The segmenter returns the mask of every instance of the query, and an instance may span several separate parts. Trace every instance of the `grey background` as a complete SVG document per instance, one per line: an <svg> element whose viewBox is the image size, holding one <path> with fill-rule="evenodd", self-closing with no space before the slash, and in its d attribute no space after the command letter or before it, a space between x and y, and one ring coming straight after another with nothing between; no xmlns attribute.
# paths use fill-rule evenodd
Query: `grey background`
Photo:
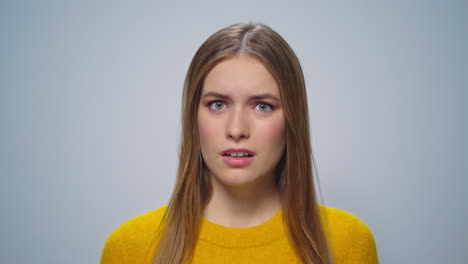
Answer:
<svg viewBox="0 0 468 264"><path fill-rule="evenodd" d="M367 223L375 236L381 263L464 263L468 257L467 199L464 192L467 185L467 46L467 1L346 1L342 2L312 1L273 2L269 1L191 1L170 4L154 1L127 2L123 1L2 1L0 5L0 88L0 207L0 263L97 263L106 237L124 221L167 203L175 180L180 127L180 108L183 80L192 56L204 40L220 28L238 22L263 22L279 32L291 45L301 61L307 82L313 149L325 204L351 212Z"/></svg>

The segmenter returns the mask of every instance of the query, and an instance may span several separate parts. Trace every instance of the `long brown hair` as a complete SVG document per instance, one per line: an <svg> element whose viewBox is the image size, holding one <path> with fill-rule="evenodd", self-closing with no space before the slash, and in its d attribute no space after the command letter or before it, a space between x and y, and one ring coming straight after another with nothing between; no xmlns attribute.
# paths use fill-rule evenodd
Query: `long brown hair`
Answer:
<svg viewBox="0 0 468 264"><path fill-rule="evenodd" d="M175 263L179 264L191 262L198 237L202 213L212 194L212 189L206 166L202 159L197 122L198 107L205 76L216 62L234 56L250 56L261 61L275 78L279 87L286 123L286 149L276 168L275 181L280 194L284 218L291 243L304 263L330 263L331 259L320 216L314 186L311 158L312 156L310 139L307 97L303 73L299 62L294 52L284 39L274 30L262 23L233 24L218 31L207 39L197 51L188 69L184 85L182 107L182 136L179 154L179 165L176 183L154 243L158 247L151 250L153 264Z"/></svg>

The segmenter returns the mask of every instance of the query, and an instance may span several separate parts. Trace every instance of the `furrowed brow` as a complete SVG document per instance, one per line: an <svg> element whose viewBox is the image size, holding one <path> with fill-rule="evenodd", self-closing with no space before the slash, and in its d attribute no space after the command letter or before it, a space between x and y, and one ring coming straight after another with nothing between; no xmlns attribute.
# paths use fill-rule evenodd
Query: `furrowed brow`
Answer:
<svg viewBox="0 0 468 264"><path fill-rule="evenodd" d="M226 95L221 94L216 92L206 92L208 93L204 94L202 98L211 97L219 98L224 99L230 99L230 97Z"/></svg>
<svg viewBox="0 0 468 264"><path fill-rule="evenodd" d="M273 95L269 94L258 94L260 95L256 95L249 97L249 100L254 100L271 99L279 102L280 100L280 99ZM202 98L208 97L212 97L219 98L227 100L231 99L230 98L229 96L225 95L215 92L208 92L202 96L204 97Z"/></svg>
<svg viewBox="0 0 468 264"><path fill-rule="evenodd" d="M253 100L254 100L271 99L279 102L280 100L276 96L269 94L261 94L259 95L251 96L250 99Z"/></svg>

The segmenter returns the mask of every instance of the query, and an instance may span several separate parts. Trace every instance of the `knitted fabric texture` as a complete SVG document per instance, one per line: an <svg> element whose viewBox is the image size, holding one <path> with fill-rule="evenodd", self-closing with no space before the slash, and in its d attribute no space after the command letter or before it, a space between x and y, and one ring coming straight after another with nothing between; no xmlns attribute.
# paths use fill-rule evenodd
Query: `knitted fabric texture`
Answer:
<svg viewBox="0 0 468 264"><path fill-rule="evenodd" d="M202 217L200 233L194 252L193 264L220 263L298 263L302 263L287 237L282 216L283 212L281 208L276 214L267 221L259 225L245 228L231 228L213 223ZM374 264L378 263L377 249L373 235L367 225L355 216L342 210L319 205L325 232L335 264ZM111 233L105 242L101 257L101 264L123 264L132 263L151 264L151 260L147 258L147 249L151 247L155 232L168 206L164 206L128 220Z"/></svg>

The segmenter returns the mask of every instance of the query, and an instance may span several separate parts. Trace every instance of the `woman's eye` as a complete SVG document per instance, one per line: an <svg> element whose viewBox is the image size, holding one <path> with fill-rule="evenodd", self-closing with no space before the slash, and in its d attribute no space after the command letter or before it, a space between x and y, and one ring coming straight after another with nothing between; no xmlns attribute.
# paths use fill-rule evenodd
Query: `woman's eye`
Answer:
<svg viewBox="0 0 468 264"><path fill-rule="evenodd" d="M273 110L273 106L267 103L259 103L256 105L256 109L262 112L265 112ZM225 104L221 101L213 101L208 103L210 109L217 110L215 111L222 110L222 108Z"/></svg>
<svg viewBox="0 0 468 264"><path fill-rule="evenodd" d="M212 110L213 108L211 107L213 106L215 107L214 110L221 110L221 109L217 107L222 107L220 106L224 105L224 103L220 101L212 101L214 102L210 102L209 105Z"/></svg>
<svg viewBox="0 0 468 264"><path fill-rule="evenodd" d="M256 105L261 107L259 107L260 111L269 111L268 109L270 109L270 111L273 110L273 108L270 104L264 103L260 103L258 104Z"/></svg>

